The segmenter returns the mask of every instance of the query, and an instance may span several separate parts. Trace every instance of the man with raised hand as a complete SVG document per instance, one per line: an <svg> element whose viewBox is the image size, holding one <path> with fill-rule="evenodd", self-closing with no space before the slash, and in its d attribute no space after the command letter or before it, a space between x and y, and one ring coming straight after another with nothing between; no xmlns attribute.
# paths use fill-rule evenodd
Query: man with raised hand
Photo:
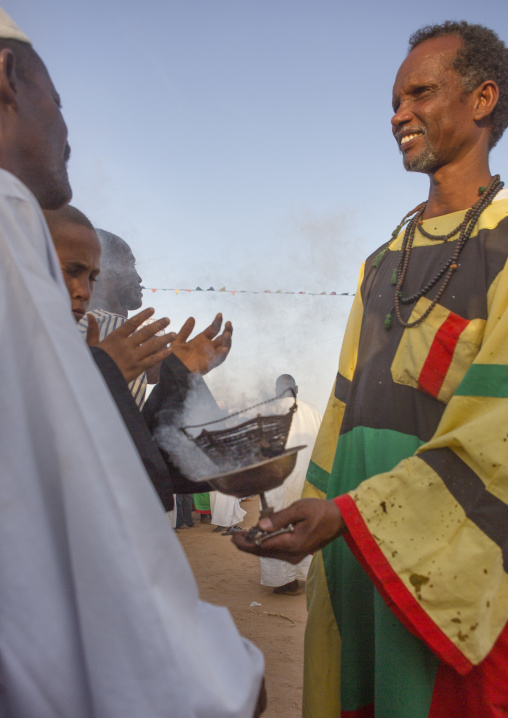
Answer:
<svg viewBox="0 0 508 718"><path fill-rule="evenodd" d="M306 496L325 497L304 499L259 524L269 532L293 522L296 531L266 540L259 549L235 534L236 545L254 553L296 562L315 551L308 579L309 616L306 634L304 717L499 718L508 714L508 461L508 193L489 169L489 153L508 125L508 49L493 31L475 24L448 22L421 30L411 37L409 52L397 74L393 90L393 133L407 170L427 173L430 183L429 199L405 215L389 240L364 263L341 354L338 373L307 477Z"/></svg>
<svg viewBox="0 0 508 718"><path fill-rule="evenodd" d="M0 410L5 422L0 433L1 478L0 487L0 656L1 672L0 715L12 718L98 717L105 718L188 716L221 718L259 715L265 700L260 696L264 660L258 650L239 635L227 610L201 602L190 568L160 506L141 463L71 316L69 299L41 208L56 209L72 197L65 164L69 156L66 127L60 111L60 100L45 67L26 37L2 9L0 13L0 273L1 380ZM219 641L225 649L218 661L215 648Z"/></svg>

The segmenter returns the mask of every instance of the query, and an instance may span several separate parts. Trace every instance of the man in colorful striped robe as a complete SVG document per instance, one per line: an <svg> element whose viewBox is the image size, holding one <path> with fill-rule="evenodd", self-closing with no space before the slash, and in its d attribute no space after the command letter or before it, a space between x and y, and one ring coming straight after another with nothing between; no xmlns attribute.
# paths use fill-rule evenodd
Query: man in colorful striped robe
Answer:
<svg viewBox="0 0 508 718"><path fill-rule="evenodd" d="M315 552L307 583L309 612L305 643L304 717L309 718L496 718L508 715L508 201L508 192L491 179L487 155L508 124L508 50L491 30L466 23L448 23L416 32L394 84L392 126L406 169L428 173L431 185L428 202L420 208L408 252L408 234L399 227L389 243L365 261L341 352L338 374L310 464L304 499L259 525L272 532L293 521L295 533L279 535L254 548L242 537L233 537L240 549L297 562L306 552ZM465 214L487 192L493 194L479 215ZM466 224L472 216L469 239L463 241ZM405 306L395 292L414 299Z"/></svg>

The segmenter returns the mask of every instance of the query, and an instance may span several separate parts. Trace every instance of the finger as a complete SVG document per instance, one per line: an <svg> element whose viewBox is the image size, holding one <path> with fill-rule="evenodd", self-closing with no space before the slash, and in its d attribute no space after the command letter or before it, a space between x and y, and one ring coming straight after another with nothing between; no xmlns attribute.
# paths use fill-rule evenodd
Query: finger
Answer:
<svg viewBox="0 0 508 718"><path fill-rule="evenodd" d="M293 534L286 534L278 535L271 539L265 539L259 546L252 541L249 541L243 536L235 532L232 536L232 540L236 547L244 552L253 554L258 556L283 560L293 564L299 563L308 553L301 550L301 539Z"/></svg>
<svg viewBox="0 0 508 718"><path fill-rule="evenodd" d="M138 345L135 350L135 355L138 361L140 361L165 348L169 344L171 340L168 335L163 335L161 336L154 336L146 341L143 342ZM135 337L141 332L136 332ZM169 348L168 353L171 351Z"/></svg>
<svg viewBox="0 0 508 718"><path fill-rule="evenodd" d="M215 349L223 348L229 351L232 345L232 326L230 330L226 326L222 334L212 341Z"/></svg>
<svg viewBox="0 0 508 718"><path fill-rule="evenodd" d="M194 328L195 324L195 320L193 317L189 317L182 326L178 333L177 333L174 341L185 343L191 334Z"/></svg>
<svg viewBox="0 0 508 718"><path fill-rule="evenodd" d="M144 310L126 320L123 324L114 331L118 333L116 334L121 337L126 337L133 333L141 324L152 316L155 310L152 308L148 308Z"/></svg>
<svg viewBox="0 0 508 718"><path fill-rule="evenodd" d="M94 346L99 343L99 330L98 323L94 315L90 313L87 314L88 322L86 341L89 346Z"/></svg>
<svg viewBox="0 0 508 718"><path fill-rule="evenodd" d="M285 509L278 512L273 513L268 517L261 518L258 523L259 528L264 531L269 532L276 531L291 523L295 524L297 522L303 520L305 516L300 509L299 500Z"/></svg>
<svg viewBox="0 0 508 718"><path fill-rule="evenodd" d="M157 334L162 331L170 324L170 320L166 317L165 317L141 327L138 331L134 332L131 337L137 345L144 343ZM167 342L171 341L169 338Z"/></svg>
<svg viewBox="0 0 508 718"><path fill-rule="evenodd" d="M245 552L250 554L259 555L260 547L255 544L252 540L246 540L247 531L243 532L234 532L231 537L233 542L237 548Z"/></svg>
<svg viewBox="0 0 508 718"><path fill-rule="evenodd" d="M164 348L154 353L143 359L141 363L143 368L142 370L145 371L158 364L164 360L168 356L172 353L171 347L164 347Z"/></svg>
<svg viewBox="0 0 508 718"><path fill-rule="evenodd" d="M169 339L170 343L171 343L176 340L177 334L176 332L175 332L169 332L167 335Z"/></svg>
<svg viewBox="0 0 508 718"><path fill-rule="evenodd" d="M213 339L219 332L221 328L222 322L222 314L218 313L210 325L203 331L203 335L204 335L209 339Z"/></svg>

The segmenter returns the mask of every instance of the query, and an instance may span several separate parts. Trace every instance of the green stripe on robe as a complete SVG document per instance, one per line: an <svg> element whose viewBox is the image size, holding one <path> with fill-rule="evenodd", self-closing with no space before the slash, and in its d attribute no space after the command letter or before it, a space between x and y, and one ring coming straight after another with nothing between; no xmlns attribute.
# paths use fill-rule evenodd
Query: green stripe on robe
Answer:
<svg viewBox="0 0 508 718"><path fill-rule="evenodd" d="M470 367L455 393L458 396L475 396L499 398L508 398L508 366L504 365L485 365L477 364Z"/></svg>
<svg viewBox="0 0 508 718"><path fill-rule="evenodd" d="M311 459L309 466L306 478L308 482L317 488L324 493L326 493L328 488L329 473L320 467L315 463Z"/></svg>

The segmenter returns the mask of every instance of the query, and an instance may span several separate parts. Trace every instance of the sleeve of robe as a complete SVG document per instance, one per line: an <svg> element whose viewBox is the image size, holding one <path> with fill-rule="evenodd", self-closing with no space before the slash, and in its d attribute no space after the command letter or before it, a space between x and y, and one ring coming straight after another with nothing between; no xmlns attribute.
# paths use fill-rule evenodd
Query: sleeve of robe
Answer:
<svg viewBox="0 0 508 718"><path fill-rule="evenodd" d="M0 716L8 718L169 718L252 718L263 675L263 658L258 649L240 636L227 609L202 602L186 557L163 512L138 455L73 320L68 296L45 222L35 198L15 177L0 169L0 374L0 412L4 422L0 434L1 477L0 486Z"/></svg>
<svg viewBox="0 0 508 718"><path fill-rule="evenodd" d="M220 411L210 391L201 376L191 373L187 368L175 355L172 354L161 363L159 379L146 401L142 413L152 435L161 424L177 421L181 413L186 399L191 389L198 400L204 414L211 412L216 414Z"/></svg>

